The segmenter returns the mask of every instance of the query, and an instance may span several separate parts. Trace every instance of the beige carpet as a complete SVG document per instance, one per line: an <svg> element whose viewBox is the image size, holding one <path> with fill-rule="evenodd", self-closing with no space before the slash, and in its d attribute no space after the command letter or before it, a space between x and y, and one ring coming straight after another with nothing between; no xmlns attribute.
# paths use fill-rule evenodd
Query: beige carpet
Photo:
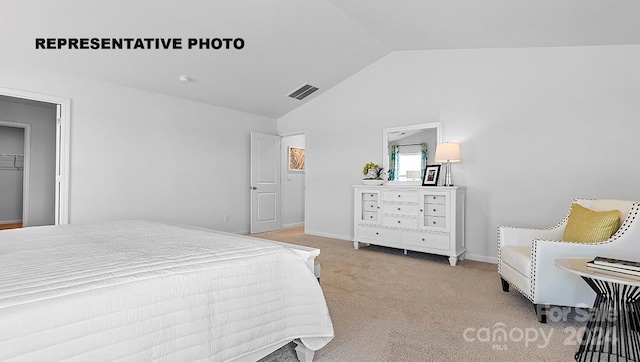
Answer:
<svg viewBox="0 0 640 362"><path fill-rule="evenodd" d="M531 303L514 289L508 293L502 292L496 266L492 264L463 260L455 268L449 265L447 257L411 252L405 256L401 250L372 246L355 249L349 241L304 235L301 228L253 235L262 238L319 248L321 252L317 260L322 267L321 282L335 329L335 338L326 346L315 354L316 361L573 361L585 322L576 320L582 316L582 311L554 309L556 318L545 325L537 322ZM296 361L295 354L290 344L266 357L263 361Z"/></svg>

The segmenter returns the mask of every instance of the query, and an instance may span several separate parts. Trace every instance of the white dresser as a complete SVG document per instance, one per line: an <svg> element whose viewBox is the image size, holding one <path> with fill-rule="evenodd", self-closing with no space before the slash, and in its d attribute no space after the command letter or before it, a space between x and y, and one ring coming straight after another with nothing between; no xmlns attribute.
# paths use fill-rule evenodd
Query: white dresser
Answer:
<svg viewBox="0 0 640 362"><path fill-rule="evenodd" d="M464 226L465 188L457 187L395 186L365 186L355 185L354 190L354 248L359 249L359 243L373 244L402 249L429 253L448 256L451 265L455 266L458 260L463 260L465 251Z"/></svg>

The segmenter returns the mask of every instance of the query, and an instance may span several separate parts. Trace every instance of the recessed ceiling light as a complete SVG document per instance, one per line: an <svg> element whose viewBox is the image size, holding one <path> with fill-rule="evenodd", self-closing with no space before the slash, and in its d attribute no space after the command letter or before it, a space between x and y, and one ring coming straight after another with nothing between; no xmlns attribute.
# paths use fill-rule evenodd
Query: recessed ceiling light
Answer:
<svg viewBox="0 0 640 362"><path fill-rule="evenodd" d="M190 81L192 79L185 75L180 75L178 78L181 82L186 83Z"/></svg>

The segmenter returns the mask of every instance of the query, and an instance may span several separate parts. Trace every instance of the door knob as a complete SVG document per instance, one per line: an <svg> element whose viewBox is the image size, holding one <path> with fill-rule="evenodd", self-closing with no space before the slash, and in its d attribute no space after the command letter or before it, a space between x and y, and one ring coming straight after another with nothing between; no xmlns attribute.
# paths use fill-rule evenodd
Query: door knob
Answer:
<svg viewBox="0 0 640 362"><path fill-rule="evenodd" d="M257 190L257 187L253 186L250 186L250 189L253 190Z"/></svg>

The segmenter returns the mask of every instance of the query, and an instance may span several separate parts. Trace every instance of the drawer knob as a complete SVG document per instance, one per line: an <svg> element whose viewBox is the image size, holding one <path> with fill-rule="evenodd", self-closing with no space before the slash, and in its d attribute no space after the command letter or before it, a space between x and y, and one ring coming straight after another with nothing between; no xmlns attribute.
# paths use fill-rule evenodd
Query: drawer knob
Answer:
<svg viewBox="0 0 640 362"><path fill-rule="evenodd" d="M401 195L399 194L396 196L401 197Z"/></svg>
<svg viewBox="0 0 640 362"><path fill-rule="evenodd" d="M423 212L423 209L418 210L421 212Z"/></svg>
<svg viewBox="0 0 640 362"><path fill-rule="evenodd" d="M425 238L422 238L422 241L425 241Z"/></svg>
<svg viewBox="0 0 640 362"><path fill-rule="evenodd" d="M434 213L436 210L437 209L433 209Z"/></svg>
<svg viewBox="0 0 640 362"><path fill-rule="evenodd" d="M436 224L436 222L434 221L431 223Z"/></svg>
<svg viewBox="0 0 640 362"><path fill-rule="evenodd" d="M371 214L370 218L372 219L373 217Z"/></svg>
<svg viewBox="0 0 640 362"><path fill-rule="evenodd" d="M379 232L376 232L376 235L379 235Z"/></svg>
<svg viewBox="0 0 640 362"><path fill-rule="evenodd" d="M398 207L398 211L402 210L400 209L402 208Z"/></svg>
<svg viewBox="0 0 640 362"><path fill-rule="evenodd" d="M401 222L399 219L398 221L397 221L399 225Z"/></svg>

